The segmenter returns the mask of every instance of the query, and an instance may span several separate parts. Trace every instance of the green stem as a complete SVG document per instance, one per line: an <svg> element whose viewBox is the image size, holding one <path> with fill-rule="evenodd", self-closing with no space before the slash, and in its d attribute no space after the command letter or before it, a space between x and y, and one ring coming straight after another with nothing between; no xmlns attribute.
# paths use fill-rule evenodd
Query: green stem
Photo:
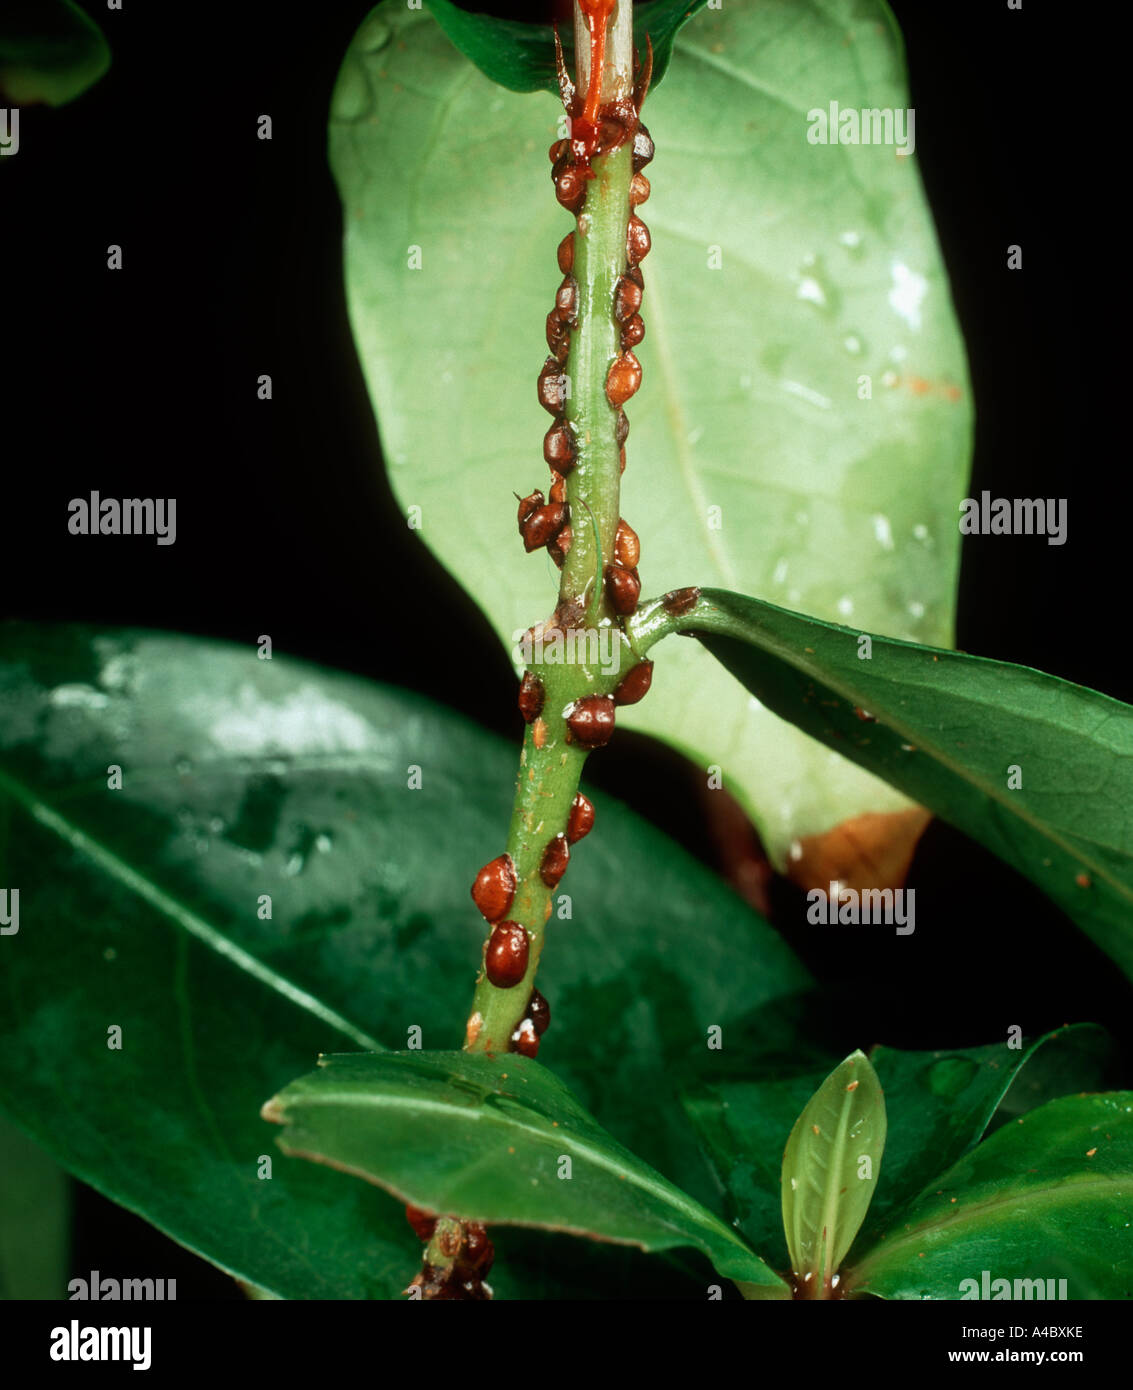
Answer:
<svg viewBox="0 0 1133 1390"><path fill-rule="evenodd" d="M606 399L605 384L610 365L620 353L620 332L613 313L615 286L625 271L630 182L632 178L632 142L627 142L609 155L593 160L594 178L590 181L575 240L574 274L579 286L579 326L572 336L566 372L571 387L565 415L574 430L578 448L577 461L567 479L567 499L578 524L572 525L572 543L562 572L561 597L589 600L588 586L602 587L601 556L612 556L620 512L620 453L615 434L618 415ZM583 502L589 507L598 531L584 523ZM612 616L604 591L601 596L600 618Z"/></svg>
<svg viewBox="0 0 1133 1390"><path fill-rule="evenodd" d="M522 982L505 990L491 984L482 967L475 991L466 1042L469 1051L507 1052L512 1034L524 1015L543 947L546 923L552 912L557 889L548 888L539 874L545 846L557 833L565 833L572 802L578 787L587 751L566 741L566 723L560 711L576 697L580 667L544 666L546 699L543 717L527 729L523 745L507 847L516 869L517 889L508 917L526 927L529 935L528 969ZM544 729L542 747L536 746L536 727Z"/></svg>
<svg viewBox="0 0 1133 1390"><path fill-rule="evenodd" d="M619 658L630 653L604 589L603 558L613 554L620 512L620 451L616 438L617 414L605 395L609 367L620 353L620 331L614 316L615 286L625 272L633 141L628 141L607 155L595 158L575 237L573 274L578 286L578 323L572 334L566 372L571 387L565 414L575 433L578 456L566 482L573 538L561 575L560 604L581 601L592 626L615 630ZM547 843L565 832L587 753L576 743L568 743L564 710L586 695L611 693L620 675L587 663L541 664L536 671L546 690L542 715L526 730L507 847L516 871L517 887L507 919L521 924L529 934L528 965L523 981L505 990L494 986L480 968L464 1045L473 1051L504 1052L526 1011L558 888L547 887L539 873ZM626 76L632 70L632 9L622 0L607 34L607 65L616 90L602 97L627 95Z"/></svg>

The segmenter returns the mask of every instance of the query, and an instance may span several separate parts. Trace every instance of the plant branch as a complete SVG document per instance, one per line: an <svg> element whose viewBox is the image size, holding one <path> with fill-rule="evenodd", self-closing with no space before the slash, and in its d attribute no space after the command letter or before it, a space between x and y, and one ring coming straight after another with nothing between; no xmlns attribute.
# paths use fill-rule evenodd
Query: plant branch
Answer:
<svg viewBox="0 0 1133 1390"><path fill-rule="evenodd" d="M518 1050L534 1056L548 1014L533 985L559 881L569 858L569 846L588 830L593 810L577 794L588 751L605 743L613 731L615 694L625 683L624 660L636 660L622 630L623 617L637 602L636 539L627 565L625 531L619 512L626 423L621 407L640 381L640 369L626 346L626 294L640 300L643 223L633 243L631 189L649 186L635 177L635 160L646 162L635 142L639 122L633 100L632 6L625 0L575 0L579 93L563 70L561 84L572 122L571 137L552 150L557 197L577 218L577 230L560 246L559 261L565 277L547 324L551 352L539 381L540 400L556 417L543 447L554 481L549 505L538 492L520 503L520 528L529 550L545 543L563 568L555 616L527 634L532 644L549 639L555 652L542 661L530 655L519 701L527 723L506 853L481 871L472 894L491 926L466 1031L465 1048L485 1052Z"/></svg>

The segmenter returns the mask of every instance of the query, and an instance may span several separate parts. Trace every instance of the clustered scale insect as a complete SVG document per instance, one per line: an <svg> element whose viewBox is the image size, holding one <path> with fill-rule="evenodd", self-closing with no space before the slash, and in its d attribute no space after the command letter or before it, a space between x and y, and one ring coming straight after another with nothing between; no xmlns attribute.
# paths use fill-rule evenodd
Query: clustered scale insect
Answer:
<svg viewBox="0 0 1133 1390"><path fill-rule="evenodd" d="M429 1301L486 1300L491 1298L491 1289L484 1281L494 1262L494 1248L482 1223L462 1221L445 1228L438 1255L445 1263L434 1266L426 1259L408 1288L420 1288L420 1299ZM425 1242L432 1241L439 1217L409 1204L406 1208L407 1220L420 1239Z"/></svg>
<svg viewBox="0 0 1133 1390"><path fill-rule="evenodd" d="M613 0L583 0L581 7L589 29L590 73L586 94L578 93L568 74L556 32L556 46L560 91L570 122L570 136L553 143L549 151L556 196L560 204L578 218L584 207L592 160L632 140L632 165L624 274L618 279L611 311L619 332L620 350L609 366L604 391L615 414L615 436L621 470L625 470L625 441L629 424L621 407L639 388L643 372L633 350L644 339L645 325L640 312L644 283L639 264L651 246L647 227L634 210L648 199L651 185L642 171L653 157L654 145L639 116L653 69L650 43L631 98L601 104L607 23L613 11ZM557 264L564 277L545 323L549 353L538 378L537 399L556 419L544 438L544 457L552 472L550 500L520 510L519 528L528 552L544 546L558 568L563 568L573 537L565 480L577 461L578 445L572 424L566 417L566 369L572 334L579 321L579 285L574 275L578 229L564 236L557 248ZM612 608L621 616L633 614L641 593L635 558L630 564L615 555L615 564L607 567L603 579Z"/></svg>

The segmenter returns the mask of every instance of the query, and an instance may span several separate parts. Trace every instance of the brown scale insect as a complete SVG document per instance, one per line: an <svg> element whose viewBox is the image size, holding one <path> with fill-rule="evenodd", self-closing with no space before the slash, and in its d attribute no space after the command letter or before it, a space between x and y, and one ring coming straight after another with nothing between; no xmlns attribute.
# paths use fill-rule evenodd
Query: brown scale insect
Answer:
<svg viewBox="0 0 1133 1390"><path fill-rule="evenodd" d="M513 921L503 921L495 925L487 945L485 955L485 967L488 980L495 988L506 989L511 988L520 983L526 973L529 954L529 937L524 927Z"/></svg>
<svg viewBox="0 0 1133 1390"><path fill-rule="evenodd" d="M568 842L574 844L586 836L592 828L595 820L595 811L593 805L585 795L580 792L574 796L571 806L566 833Z"/></svg>
<svg viewBox="0 0 1133 1390"><path fill-rule="evenodd" d="M487 864L480 870L470 892L478 909L488 922L493 923L506 916L512 905L517 885L515 866L510 854L505 853Z"/></svg>
<svg viewBox="0 0 1133 1390"><path fill-rule="evenodd" d="M525 498L518 498L518 508L517 519L521 528L526 520L540 507L545 503L545 496L541 490L537 489Z"/></svg>
<svg viewBox="0 0 1133 1390"><path fill-rule="evenodd" d="M577 281L570 275L566 275L556 294L556 309L563 322L571 326L576 326L579 294Z"/></svg>
<svg viewBox="0 0 1133 1390"><path fill-rule="evenodd" d="M624 447L622 447L619 452L619 472L624 473L626 465L626 453Z"/></svg>
<svg viewBox="0 0 1133 1390"><path fill-rule="evenodd" d="M540 1041L535 1029L533 1021L529 1018L524 1018L512 1034L510 1039L511 1050L524 1056L531 1058L536 1057L539 1049Z"/></svg>
<svg viewBox="0 0 1133 1390"><path fill-rule="evenodd" d="M569 844L565 834L559 833L548 842L541 859L540 874L543 883L550 888L557 886L569 864Z"/></svg>
<svg viewBox="0 0 1133 1390"><path fill-rule="evenodd" d="M494 1259L494 1248L484 1226L479 1223L466 1222L464 1226L465 1235L463 1245L458 1259L468 1273L473 1272L482 1277L488 1274Z"/></svg>
<svg viewBox="0 0 1133 1390"><path fill-rule="evenodd" d="M640 364L632 352L625 352L612 363L608 371L605 389L608 401L616 408L620 407L635 394L641 385L642 371Z"/></svg>
<svg viewBox="0 0 1133 1390"><path fill-rule="evenodd" d="M565 421L557 421L545 434L543 450L545 460L554 471L566 475L574 465L578 454L573 432Z"/></svg>
<svg viewBox="0 0 1133 1390"><path fill-rule="evenodd" d="M614 316L618 323L624 325L628 320L637 315L642 303L642 288L633 280L628 277L621 277L615 286L614 307Z"/></svg>
<svg viewBox="0 0 1133 1390"><path fill-rule="evenodd" d="M557 309L553 309L548 313L546 321L546 339L548 347L560 367L564 365L569 354L570 338L570 327L560 316Z"/></svg>
<svg viewBox="0 0 1133 1390"><path fill-rule="evenodd" d="M572 529L569 522L547 546L548 553L558 568L562 568L572 543Z"/></svg>
<svg viewBox="0 0 1133 1390"><path fill-rule="evenodd" d="M518 697L518 706L524 721L530 724L541 714L545 700L545 688L540 678L529 670L524 673L520 686Z"/></svg>
<svg viewBox="0 0 1133 1390"><path fill-rule="evenodd" d="M615 611L622 616L631 615L636 609L640 595L641 583L637 570L610 563L606 568L605 575L606 592Z"/></svg>
<svg viewBox="0 0 1133 1390"><path fill-rule="evenodd" d="M646 224L634 214L630 217L627 229L627 258L632 266L636 266L649 252L651 245L651 238Z"/></svg>
<svg viewBox="0 0 1133 1390"><path fill-rule="evenodd" d="M591 695L574 702L567 717L567 735L568 741L577 743L584 747L592 749L605 746L613 735L615 727L615 705L611 695Z"/></svg>
<svg viewBox="0 0 1133 1390"><path fill-rule="evenodd" d="M649 181L643 173L635 172L632 178L629 195L630 208L639 206L649 199L651 189Z"/></svg>
<svg viewBox="0 0 1133 1390"><path fill-rule="evenodd" d="M645 334L645 325L641 314L636 314L627 321L622 328L620 344L624 352L634 348L643 341Z"/></svg>
<svg viewBox="0 0 1133 1390"><path fill-rule="evenodd" d="M634 569L638 565L640 557L640 542L636 533L623 518L619 518L614 544L614 557L617 563L629 569Z"/></svg>
<svg viewBox="0 0 1133 1390"><path fill-rule="evenodd" d="M625 278L630 279L641 288L644 289L644 280L643 273L638 265L629 265L625 273Z"/></svg>
<svg viewBox="0 0 1133 1390"><path fill-rule="evenodd" d="M667 592L662 599L662 608L672 616L680 616L688 612L694 607L700 596L699 588L692 587Z"/></svg>
<svg viewBox="0 0 1133 1390"><path fill-rule="evenodd" d="M639 123L634 136L633 151L633 170L635 174L641 171L654 157L655 147L648 130L644 125Z"/></svg>
<svg viewBox="0 0 1133 1390"><path fill-rule="evenodd" d="M647 694L651 686L654 662L647 659L634 665L624 676L614 692L613 697L617 705L628 705L637 703Z"/></svg>
<svg viewBox="0 0 1133 1390"><path fill-rule="evenodd" d="M587 179L584 172L574 165L566 165L555 175L555 189L557 199L566 210L576 214L581 208L585 199Z"/></svg>
<svg viewBox="0 0 1133 1390"><path fill-rule="evenodd" d="M565 491L566 487L565 478L560 474L553 472L552 475L553 480L549 495L550 502L555 503L561 503L565 502Z"/></svg>
<svg viewBox="0 0 1133 1390"><path fill-rule="evenodd" d="M549 503L539 507L520 523L520 531L527 553L531 553L555 539L567 523L568 509L566 505L561 503Z"/></svg>
<svg viewBox="0 0 1133 1390"><path fill-rule="evenodd" d="M540 404L552 415L557 416L563 408L565 397L565 387L560 363L553 357L548 357L538 377L537 392Z"/></svg>
<svg viewBox="0 0 1133 1390"><path fill-rule="evenodd" d="M619 410L615 423L615 442L619 448L624 445L628 437L630 426L628 418L623 410Z"/></svg>
<svg viewBox="0 0 1133 1390"><path fill-rule="evenodd" d="M406 1205L405 1212L408 1222L420 1239L426 1242L431 1239L436 1226L437 1216L412 1205Z"/></svg>
<svg viewBox="0 0 1133 1390"><path fill-rule="evenodd" d="M546 1032L551 1020L550 1010L548 1002L537 989L533 989L526 1010L525 1017L533 1023L535 1033L540 1037Z"/></svg>
<svg viewBox="0 0 1133 1390"><path fill-rule="evenodd" d="M573 231L564 236L557 249L557 260L559 268L564 275L568 275L573 271L575 245Z"/></svg>
<svg viewBox="0 0 1133 1390"><path fill-rule="evenodd" d="M557 141L551 145L548 152L550 161L553 165L568 157L570 153L570 145L568 139L563 139Z"/></svg>

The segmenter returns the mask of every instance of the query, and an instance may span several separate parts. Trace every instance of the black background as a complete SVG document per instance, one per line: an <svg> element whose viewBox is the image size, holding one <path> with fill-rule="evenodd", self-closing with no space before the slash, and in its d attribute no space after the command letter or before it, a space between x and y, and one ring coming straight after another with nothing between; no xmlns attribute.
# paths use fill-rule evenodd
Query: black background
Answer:
<svg viewBox="0 0 1133 1390"><path fill-rule="evenodd" d="M110 74L74 106L23 110L20 155L0 167L2 483L3 616L149 626L251 642L270 632L276 649L426 692L513 738L519 733L510 665L483 618L404 525L382 473L377 435L347 325L340 263L341 215L325 158L326 112L338 65L368 1L282 9L237 0L189 20L182 6L133 6L97 14L115 56ZM1097 566L1105 556L1121 559L1126 493L1115 496L1107 442L1120 407L1120 365L1099 331L1113 272L1097 222L1080 211L1098 201L1092 128L1083 118L1091 37L1049 5L1010 12L1004 0L893 3L907 43L918 152L969 351L978 418L972 495L1068 498L1069 542L1058 548L1032 537L965 540L958 628L961 649L1034 666L1128 699L1126 652ZM923 838L908 885L918 890L918 933L900 943L804 931L793 889L773 888L776 923L832 992L848 1045L954 1046L999 1039L1016 1022L1029 1034L1075 1019L1099 1019L1129 1043L1127 996L1115 968L1039 894L953 830L935 823ZM624 735L591 766L593 782L639 807L714 866L733 873L736 848L708 824L691 768L643 740ZM178 1278L180 1297L236 1297L231 1282L79 1184L73 1267ZM103 544L66 533L67 502L96 489L106 496L177 497L177 544ZM401 648L383 626L394 603L409 639ZM411 637L417 623L446 633L444 649ZM124 246L125 271L105 270L108 244ZM1023 245L1024 271L1005 270L1008 244ZM255 139L256 116L273 115L273 141ZM273 376L273 402L255 399L259 374ZM476 675L453 689L454 664ZM532 415L534 460L542 426ZM650 172L664 180L663 149Z"/></svg>

